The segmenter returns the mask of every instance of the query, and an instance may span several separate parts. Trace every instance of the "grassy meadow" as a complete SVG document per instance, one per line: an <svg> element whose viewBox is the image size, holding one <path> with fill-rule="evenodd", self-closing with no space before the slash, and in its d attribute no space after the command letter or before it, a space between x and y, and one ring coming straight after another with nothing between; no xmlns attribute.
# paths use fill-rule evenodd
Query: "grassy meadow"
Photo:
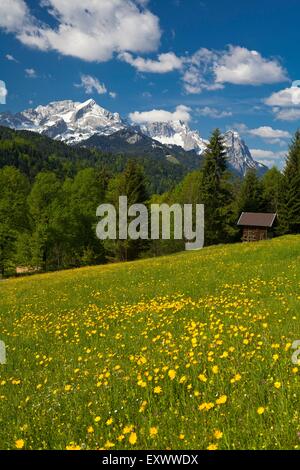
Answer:
<svg viewBox="0 0 300 470"><path fill-rule="evenodd" d="M288 236L261 243L212 247L196 252L187 252L167 257L27 277L0 282L0 337L7 345L7 365L0 365L0 449L300 449L300 368L292 363L292 343L300 338L300 236Z"/></svg>

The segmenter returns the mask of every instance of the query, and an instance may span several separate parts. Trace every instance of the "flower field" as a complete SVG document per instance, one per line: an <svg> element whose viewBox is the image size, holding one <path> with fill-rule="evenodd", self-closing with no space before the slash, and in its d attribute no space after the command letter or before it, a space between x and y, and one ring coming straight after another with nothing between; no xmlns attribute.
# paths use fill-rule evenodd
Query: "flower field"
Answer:
<svg viewBox="0 0 300 470"><path fill-rule="evenodd" d="M300 449L300 367L292 363L292 343L300 338L300 237L289 236L258 244L222 246L162 258L61 272L11 280L0 283L0 339L7 345L7 365L0 365L0 449Z"/></svg>

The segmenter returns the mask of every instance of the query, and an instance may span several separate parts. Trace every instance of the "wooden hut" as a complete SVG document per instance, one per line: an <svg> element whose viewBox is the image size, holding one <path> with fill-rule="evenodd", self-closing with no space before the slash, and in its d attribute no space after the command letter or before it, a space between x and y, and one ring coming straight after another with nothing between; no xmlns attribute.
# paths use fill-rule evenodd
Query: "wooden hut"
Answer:
<svg viewBox="0 0 300 470"><path fill-rule="evenodd" d="M276 213L257 213L243 212L241 215L237 225L243 228L242 242L252 242L269 239L272 235L271 230L274 225L277 215Z"/></svg>

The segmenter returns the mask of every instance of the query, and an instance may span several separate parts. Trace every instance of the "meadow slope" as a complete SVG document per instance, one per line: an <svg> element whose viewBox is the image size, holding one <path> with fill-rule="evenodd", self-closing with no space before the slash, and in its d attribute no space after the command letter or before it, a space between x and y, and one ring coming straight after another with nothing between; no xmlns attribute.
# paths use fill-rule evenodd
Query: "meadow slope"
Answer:
<svg viewBox="0 0 300 470"><path fill-rule="evenodd" d="M131 263L95 267L9 280L0 283L0 339L7 344L7 365L0 365L0 449L133 449L300 449L300 369L292 361L292 343L300 338L300 236L289 236L262 243L213 247L198 251Z"/></svg>

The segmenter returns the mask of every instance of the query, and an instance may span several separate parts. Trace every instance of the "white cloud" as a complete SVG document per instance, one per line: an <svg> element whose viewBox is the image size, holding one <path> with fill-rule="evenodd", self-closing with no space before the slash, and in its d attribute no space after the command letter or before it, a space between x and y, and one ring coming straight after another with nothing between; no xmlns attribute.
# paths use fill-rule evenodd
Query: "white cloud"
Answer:
<svg viewBox="0 0 300 470"><path fill-rule="evenodd" d="M182 78L185 91L189 94L198 94L205 90L211 90L222 89L224 85L215 83L215 78L213 69L213 65L216 61L218 57L217 53L205 48L201 48L193 55L184 59L185 66Z"/></svg>
<svg viewBox="0 0 300 470"><path fill-rule="evenodd" d="M46 51L55 50L62 54L80 58L87 61L106 61L112 58L113 54L128 51L139 53L149 52L157 49L161 35L158 17L153 14L146 7L147 2L139 0L84 0L74 0L70 1L62 0L43 0L41 4L56 21L57 27L51 27L32 16L24 0L0 0L0 27L7 32L14 33L23 44Z"/></svg>
<svg viewBox="0 0 300 470"><path fill-rule="evenodd" d="M36 78L37 76L36 71L32 68L26 68L25 71L26 76L29 78Z"/></svg>
<svg viewBox="0 0 300 470"><path fill-rule="evenodd" d="M24 0L1 0L0 5L0 27L4 29L8 32L13 32L15 33L29 27L32 21L29 10Z"/></svg>
<svg viewBox="0 0 300 470"><path fill-rule="evenodd" d="M276 158L281 158L285 157L286 153L286 151L275 152L270 150L256 149L250 149L250 151L252 155L255 159L273 160Z"/></svg>
<svg viewBox="0 0 300 470"><path fill-rule="evenodd" d="M270 97L265 100L265 104L275 107L291 107L300 105L300 88L297 86L292 86L294 87L287 88L280 91L272 94Z"/></svg>
<svg viewBox="0 0 300 470"><path fill-rule="evenodd" d="M0 104L6 104L6 98L8 93L5 82L1 80L0 81Z"/></svg>
<svg viewBox="0 0 300 470"><path fill-rule="evenodd" d="M276 152L270 150L256 149L250 149L251 155L252 155L254 159L267 166L270 167L276 166L283 167L285 158L287 153L287 149L286 151L282 151Z"/></svg>
<svg viewBox="0 0 300 470"><path fill-rule="evenodd" d="M152 98L152 94L148 91L146 91L142 93L142 96L145 98Z"/></svg>
<svg viewBox="0 0 300 470"><path fill-rule="evenodd" d="M82 74L81 77L81 82L78 84L74 84L75 87L79 88L83 88L86 94L91 94L96 93L100 95L103 95L108 93L110 97L114 99L117 97L117 93L108 90L105 84L100 82L97 78L90 75Z"/></svg>
<svg viewBox="0 0 300 470"><path fill-rule="evenodd" d="M266 59L258 51L251 51L243 47L230 45L226 50L220 51L214 51L203 48L198 50L193 56L184 58L185 68L183 79L185 89L187 93L195 94L199 93L203 90L214 90L223 88L225 83L240 85L255 85L270 84L280 82L287 80L287 73L279 62L275 59Z"/></svg>
<svg viewBox="0 0 300 470"><path fill-rule="evenodd" d="M228 117L232 116L232 112L228 111L220 111L217 109L206 106L206 107L197 109L197 114L201 116L214 118L216 119Z"/></svg>
<svg viewBox="0 0 300 470"><path fill-rule="evenodd" d="M139 72L156 73L161 74L170 72L181 69L183 64L182 59L176 56L173 52L165 53L159 55L157 60L146 59L139 57L134 58L130 53L125 52L119 55L120 59L136 68Z"/></svg>
<svg viewBox="0 0 300 470"><path fill-rule="evenodd" d="M84 89L86 94L90 94L94 93L94 91L100 95L105 94L107 93L107 89L105 85L101 83L98 79L89 75L81 75L81 83L75 85L76 87Z"/></svg>
<svg viewBox="0 0 300 470"><path fill-rule="evenodd" d="M287 131L279 129L274 129L270 126L262 126L257 128L249 129L246 125L241 123L242 124L235 124L234 127L236 129L241 133L264 139L270 143L278 144L282 144L281 139L287 139L291 138L291 134Z"/></svg>
<svg viewBox="0 0 300 470"><path fill-rule="evenodd" d="M274 93L269 97L265 100L265 104L273 107L273 112L275 115L276 119L284 121L294 121L300 119L300 81L293 82L291 88L286 88L278 92Z"/></svg>
<svg viewBox="0 0 300 470"><path fill-rule="evenodd" d="M276 109L274 110L276 119L284 121L295 121L300 119L300 108L283 108L285 109L280 109L282 110Z"/></svg>
<svg viewBox="0 0 300 470"><path fill-rule="evenodd" d="M256 85L277 83L287 80L287 76L286 72L278 61L274 59L266 59L258 52L253 50L251 51L243 47L235 46L229 46L228 52L221 56L218 61L214 66L214 70L217 83L228 83L242 85Z"/></svg>
<svg viewBox="0 0 300 470"><path fill-rule="evenodd" d="M16 60L14 56L10 54L6 54L5 57L8 61L10 61L18 63L17 58Z"/></svg>
<svg viewBox="0 0 300 470"><path fill-rule="evenodd" d="M190 111L192 110L188 107L183 105L179 105L174 112L163 110L159 110L155 109L150 111L142 112L137 111L130 114L129 116L132 122L138 124L158 122L170 122L180 120L185 122L189 122L191 118Z"/></svg>
<svg viewBox="0 0 300 470"><path fill-rule="evenodd" d="M263 126L258 128L252 129L248 129L248 134L265 139L290 138L291 134L287 131L276 129L271 128L273 127L267 126Z"/></svg>

